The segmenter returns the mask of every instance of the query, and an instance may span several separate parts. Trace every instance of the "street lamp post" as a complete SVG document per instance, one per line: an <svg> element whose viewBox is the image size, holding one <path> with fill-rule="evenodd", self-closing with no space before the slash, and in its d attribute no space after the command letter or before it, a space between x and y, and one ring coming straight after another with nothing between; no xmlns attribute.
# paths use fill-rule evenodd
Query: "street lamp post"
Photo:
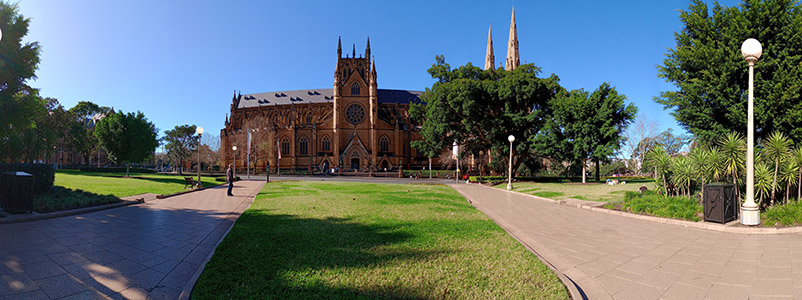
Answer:
<svg viewBox="0 0 802 300"><path fill-rule="evenodd" d="M512 171L513 147L513 143L515 139L516 138L512 135L508 135L508 140L510 143L510 153L509 164L508 177L508 181L507 190L511 190L513 188L512 185Z"/></svg>
<svg viewBox="0 0 802 300"><path fill-rule="evenodd" d="M743 42L741 49L742 55L748 64L749 70L748 95L748 120L746 170L746 198L744 203L741 208L741 223L744 225L758 225L760 222L760 212L758 207L754 200L754 119L753 100L754 102L753 89L754 73L753 69L755 64L762 54L762 47L759 41L753 38L750 38Z"/></svg>
<svg viewBox="0 0 802 300"><path fill-rule="evenodd" d="M459 151L459 147L456 141L457 140L455 140L452 146L453 146L453 156L456 162L455 183L459 183L459 156L458 158Z"/></svg>
<svg viewBox="0 0 802 300"><path fill-rule="evenodd" d="M201 143L201 138L203 131L204 131L202 127L198 126L196 130L196 132L198 136L198 182L197 184L199 189L201 186L201 157L200 153Z"/></svg>
<svg viewBox="0 0 802 300"><path fill-rule="evenodd" d="M234 168L233 171L235 179L236 177L236 163L237 147L236 145L232 147L233 152L234 156Z"/></svg>

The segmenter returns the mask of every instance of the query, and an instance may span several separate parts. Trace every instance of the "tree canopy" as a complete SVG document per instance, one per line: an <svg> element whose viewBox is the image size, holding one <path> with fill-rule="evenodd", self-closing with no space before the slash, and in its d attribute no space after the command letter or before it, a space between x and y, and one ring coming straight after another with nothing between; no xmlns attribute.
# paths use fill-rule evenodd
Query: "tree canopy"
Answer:
<svg viewBox="0 0 802 300"><path fill-rule="evenodd" d="M171 130L165 131L164 141L166 142L165 147L169 159L177 163L179 168L179 174L182 174L185 161L191 158L193 153L197 152L198 142L198 138L196 134L196 125L180 125Z"/></svg>
<svg viewBox="0 0 802 300"><path fill-rule="evenodd" d="M755 120L756 138L761 139L767 137L770 132L777 131L787 132L793 141L802 141L802 67L802 30L802 7L799 2L791 0L746 1L737 7L724 7L716 2L711 9L702 0L693 0L688 9L680 12L683 29L675 34L676 46L668 51L663 65L659 67L659 76L674 84L678 90L662 92L655 100L667 109L673 109L672 114L681 125L703 141L711 141L732 131L745 133L747 124L748 66L740 52L741 44L748 38L755 38L761 42L763 49L762 55L755 65Z"/></svg>
<svg viewBox="0 0 802 300"><path fill-rule="evenodd" d="M97 124L94 133L99 142L107 151L111 160L116 163L125 163L128 168L131 162L140 162L147 158L155 149L159 144L157 137L157 130L153 124L145 118L144 114L140 112L134 113L127 113L111 111L106 117ZM127 167L126 172L126 176L130 175Z"/></svg>
<svg viewBox="0 0 802 300"><path fill-rule="evenodd" d="M27 80L36 78L35 73L39 63L40 45L36 42L23 43L23 37L27 36L30 19L26 18L19 14L18 5L0 2L0 30L2 30L2 40L0 40L0 160L19 160L20 144L19 135L25 130L35 128L34 119L37 112L42 112L44 104L35 90L26 85Z"/></svg>
<svg viewBox="0 0 802 300"><path fill-rule="evenodd" d="M545 78L538 77L541 69L532 64L522 65L512 71L505 71L500 69L484 71L470 64L453 69L446 63L443 56L436 56L436 62L428 71L436 82L420 96L426 105L413 104L410 110L413 120L422 124L421 130L422 140L412 143L414 147L428 156L436 149L444 149L456 140L461 146L463 155L489 151L496 155L495 162L506 162L510 144L507 139L510 134L515 136L515 156L513 163L516 169L522 162L531 160L536 156L530 136L535 135L542 127L550 113L549 102L559 93L564 92L555 74Z"/></svg>
<svg viewBox="0 0 802 300"><path fill-rule="evenodd" d="M625 96L617 92L615 88L604 82L592 93L582 90L575 90L554 99L552 107L554 124L540 138L548 139L538 145L550 144L558 150L552 151L552 155L565 161L581 163L583 183L586 182L585 169L588 160L596 161L597 170L596 175L598 181L599 174L599 162L604 161L620 149L624 138L623 133L626 128L634 119L638 109L632 104L624 105ZM535 141L539 138L534 136Z"/></svg>

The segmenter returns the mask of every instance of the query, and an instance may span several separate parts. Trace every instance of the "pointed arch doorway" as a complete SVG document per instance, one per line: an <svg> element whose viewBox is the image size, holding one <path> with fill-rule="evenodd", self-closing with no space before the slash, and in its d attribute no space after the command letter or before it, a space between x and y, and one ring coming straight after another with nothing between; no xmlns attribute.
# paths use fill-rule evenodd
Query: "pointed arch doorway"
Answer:
<svg viewBox="0 0 802 300"><path fill-rule="evenodd" d="M355 171L359 169L360 165L360 157L358 152L357 151L353 151L351 155L350 160L351 169L355 170Z"/></svg>

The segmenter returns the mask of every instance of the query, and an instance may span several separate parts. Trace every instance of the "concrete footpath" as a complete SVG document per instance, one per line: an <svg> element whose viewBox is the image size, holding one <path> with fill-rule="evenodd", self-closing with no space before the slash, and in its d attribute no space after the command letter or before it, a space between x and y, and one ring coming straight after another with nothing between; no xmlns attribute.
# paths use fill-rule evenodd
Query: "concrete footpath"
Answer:
<svg viewBox="0 0 802 300"><path fill-rule="evenodd" d="M12 224L0 224L0 299L177 299L241 213L250 206L255 196L265 184L261 181L240 181L235 184L234 197L227 197L225 186L118 208L59 218Z"/></svg>
<svg viewBox="0 0 802 300"><path fill-rule="evenodd" d="M802 299L802 234L751 235L720 232L643 220L567 206L504 190L476 185L451 185L476 206L569 279L587 299Z"/></svg>

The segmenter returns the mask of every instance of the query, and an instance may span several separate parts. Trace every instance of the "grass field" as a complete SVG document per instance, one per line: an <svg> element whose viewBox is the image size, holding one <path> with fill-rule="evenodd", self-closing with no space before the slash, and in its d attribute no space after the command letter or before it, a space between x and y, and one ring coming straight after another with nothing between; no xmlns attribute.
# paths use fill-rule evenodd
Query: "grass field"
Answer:
<svg viewBox="0 0 802 300"><path fill-rule="evenodd" d="M134 173L128 174L132 177L144 177L144 179L136 178L131 178L109 177L107 176L124 176L124 173L83 172L73 170L58 170L55 175L55 180L54 185L104 195L112 195L118 197L124 197L146 193L165 194L171 194L184 191L184 176L156 174L152 173ZM215 182L214 178L209 176L202 176L203 187L207 187L223 183L221 182ZM185 174L186 177L192 177L197 178L197 175Z"/></svg>
<svg viewBox="0 0 802 300"><path fill-rule="evenodd" d="M637 191L642 185L646 185L650 189L654 189L654 184L650 182L646 183L636 183L613 185L609 185L601 183L590 183L586 184L576 183L546 183L524 182L518 182L513 184L513 190L524 193L552 199L559 200L570 198L592 201L601 201L605 202L614 201L623 201L624 195L627 191ZM495 187L505 189L506 184L500 184Z"/></svg>
<svg viewBox="0 0 802 300"><path fill-rule="evenodd" d="M274 182L265 186L251 207L242 215L217 249L196 284L192 294L193 299L515 299L568 299L567 291L557 277L531 253L451 188L437 185L390 185L358 183Z"/></svg>

